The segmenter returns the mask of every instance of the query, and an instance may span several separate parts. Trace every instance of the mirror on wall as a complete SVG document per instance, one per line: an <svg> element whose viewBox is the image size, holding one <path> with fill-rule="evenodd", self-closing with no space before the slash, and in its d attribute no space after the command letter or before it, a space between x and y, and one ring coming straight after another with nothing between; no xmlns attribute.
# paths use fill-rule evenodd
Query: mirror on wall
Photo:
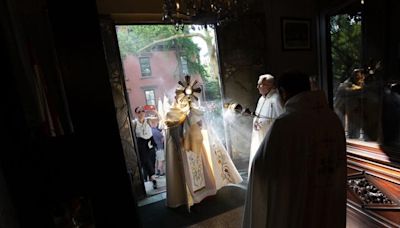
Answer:
<svg viewBox="0 0 400 228"><path fill-rule="evenodd" d="M396 13L400 8L399 2L392 0L379 1L374 0L370 1L353 1L333 13L329 14L326 19L328 31L327 44L328 60L328 82L331 90L333 107L342 122L348 143L378 148L384 152L391 150L388 156L397 157L400 153L400 46L400 33L395 25L397 20Z"/></svg>
<svg viewBox="0 0 400 228"><path fill-rule="evenodd" d="M348 11L344 11L329 17L329 23L330 45L333 93L333 106L335 111L341 120L345 130L347 139L354 139L365 140L366 136L364 132L362 120L363 120L364 109L363 104L365 81L366 75L362 65L362 16L361 7L354 7Z"/></svg>

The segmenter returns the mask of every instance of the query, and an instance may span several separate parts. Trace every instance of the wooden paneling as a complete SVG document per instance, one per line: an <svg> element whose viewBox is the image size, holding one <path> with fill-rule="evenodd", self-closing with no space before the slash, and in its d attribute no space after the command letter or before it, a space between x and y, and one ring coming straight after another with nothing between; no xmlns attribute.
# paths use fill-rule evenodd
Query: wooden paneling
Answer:
<svg viewBox="0 0 400 228"><path fill-rule="evenodd" d="M355 174L364 171L370 178L374 185L387 195L391 197L398 205L400 202L400 169L396 159L386 153L377 145L365 143L363 144L348 142L347 158L348 160L348 175ZM363 208L361 200L349 190L347 195L348 197L348 218L352 221L347 221L353 225L349 227L400 227L400 209L369 209Z"/></svg>
<svg viewBox="0 0 400 228"><path fill-rule="evenodd" d="M359 140L355 140L347 139L347 148L349 154L350 154L381 163L400 169L400 153L399 149L394 148L386 146L380 145L374 142L364 142Z"/></svg>
<svg viewBox="0 0 400 228"><path fill-rule="evenodd" d="M348 153L347 157L348 167L353 169L359 171L359 172L364 171L369 174L392 182L398 184L400 184L400 170L393 167L376 162L361 157L355 156L351 155L353 154Z"/></svg>
<svg viewBox="0 0 400 228"><path fill-rule="evenodd" d="M347 216L346 227L350 228L367 227L391 227L384 224L378 220L376 220L371 217L358 208L350 204L348 204L347 209Z"/></svg>

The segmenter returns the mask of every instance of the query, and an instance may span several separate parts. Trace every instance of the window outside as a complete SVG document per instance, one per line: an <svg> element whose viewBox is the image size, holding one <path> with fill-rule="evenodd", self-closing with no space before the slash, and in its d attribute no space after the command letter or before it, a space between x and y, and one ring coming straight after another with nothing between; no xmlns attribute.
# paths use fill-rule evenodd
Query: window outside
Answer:
<svg viewBox="0 0 400 228"><path fill-rule="evenodd" d="M151 76L151 72L150 59L149 57L141 57L140 59L139 57L141 71L141 75L144 77L146 77Z"/></svg>
<svg viewBox="0 0 400 228"><path fill-rule="evenodd" d="M144 91L145 93L146 104L149 105L154 105L154 106L156 105L155 92L152 88L151 90L146 90Z"/></svg>

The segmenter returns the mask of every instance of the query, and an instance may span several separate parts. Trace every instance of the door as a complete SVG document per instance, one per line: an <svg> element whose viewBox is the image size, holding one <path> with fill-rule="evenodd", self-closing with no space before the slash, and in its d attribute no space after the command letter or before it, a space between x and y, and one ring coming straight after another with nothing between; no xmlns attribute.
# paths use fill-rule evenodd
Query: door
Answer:
<svg viewBox="0 0 400 228"><path fill-rule="evenodd" d="M126 164L127 171L129 174L133 191L136 198L139 199L145 198L146 194L142 177L138 153L135 134L132 128L131 122L132 116L128 98L125 93L125 84L119 49L117 45L117 41L114 22L108 18L102 18L100 21L101 29L107 62L115 107L117 119L119 126L121 141L123 148Z"/></svg>

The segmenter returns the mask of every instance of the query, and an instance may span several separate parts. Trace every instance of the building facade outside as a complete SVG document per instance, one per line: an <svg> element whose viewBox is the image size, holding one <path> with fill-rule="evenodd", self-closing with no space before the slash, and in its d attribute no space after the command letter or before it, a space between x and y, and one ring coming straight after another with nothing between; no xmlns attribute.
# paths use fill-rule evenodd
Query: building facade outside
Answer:
<svg viewBox="0 0 400 228"><path fill-rule="evenodd" d="M185 60L185 56L178 55L175 50L155 50L155 51L144 53L139 56L133 55L128 55L123 60L123 65L125 78L126 88L129 98L131 108L134 108L140 105L153 105L157 107L159 100L163 101L165 96L167 97L170 104L171 104L174 98L177 85L179 80L183 80L183 77L188 74L187 61ZM193 77L192 81L197 80L200 86L204 82L199 74L194 75L190 75ZM204 97L203 95L200 99Z"/></svg>

